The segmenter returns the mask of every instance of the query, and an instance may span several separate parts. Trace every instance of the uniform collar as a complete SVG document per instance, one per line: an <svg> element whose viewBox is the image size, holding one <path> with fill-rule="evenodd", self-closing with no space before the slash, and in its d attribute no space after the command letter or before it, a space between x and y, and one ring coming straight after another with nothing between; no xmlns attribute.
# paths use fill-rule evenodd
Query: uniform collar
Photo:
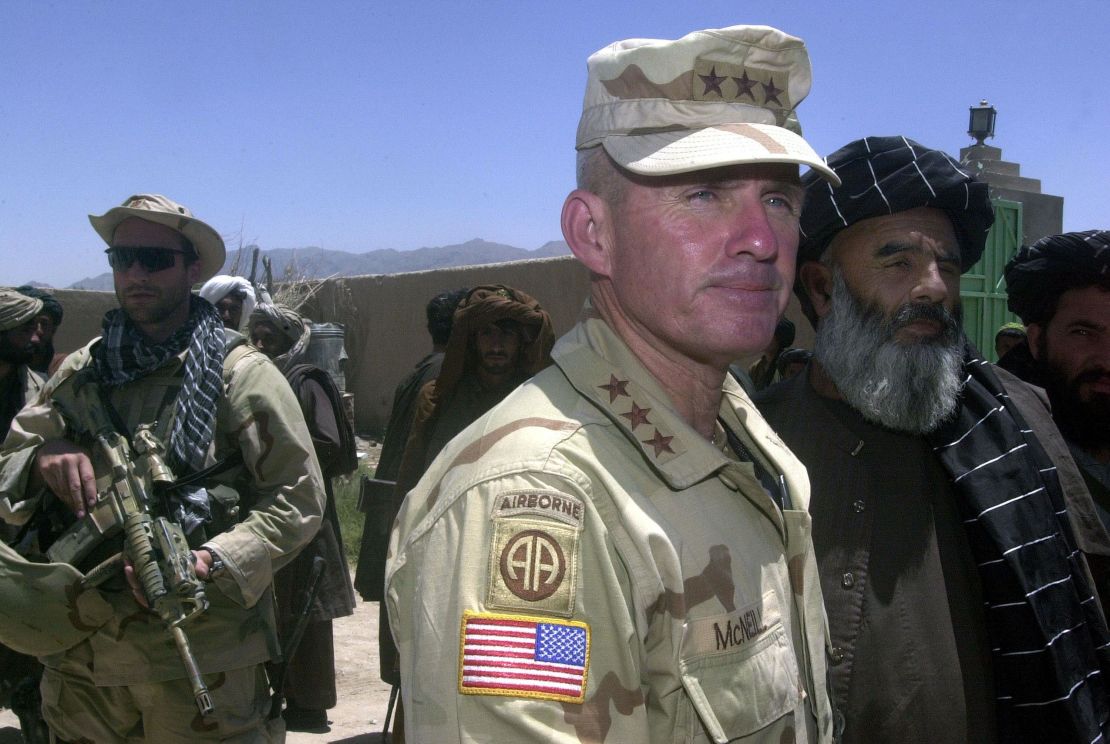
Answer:
<svg viewBox="0 0 1110 744"><path fill-rule="evenodd" d="M552 351L552 358L578 392L594 404L627 438L670 486L677 489L686 488L733 463L716 447L702 437L674 412L667 394L626 345L587 303L583 318L573 329L559 340ZM751 417L743 410L737 410L738 401L747 399L739 385L727 376L719 414L725 425L745 438L743 422Z"/></svg>

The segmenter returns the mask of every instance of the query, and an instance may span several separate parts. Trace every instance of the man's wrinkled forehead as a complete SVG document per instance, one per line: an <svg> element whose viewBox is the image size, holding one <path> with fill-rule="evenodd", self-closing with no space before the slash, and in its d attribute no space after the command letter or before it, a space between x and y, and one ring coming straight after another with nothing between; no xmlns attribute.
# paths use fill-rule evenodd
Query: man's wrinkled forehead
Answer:
<svg viewBox="0 0 1110 744"><path fill-rule="evenodd" d="M960 263L961 251L955 228L947 214L942 210L924 207L920 207L896 213L863 219L853 223L835 235L825 255L824 260L834 259L848 252L866 251L872 258L885 259L900 254L929 254L944 262Z"/></svg>

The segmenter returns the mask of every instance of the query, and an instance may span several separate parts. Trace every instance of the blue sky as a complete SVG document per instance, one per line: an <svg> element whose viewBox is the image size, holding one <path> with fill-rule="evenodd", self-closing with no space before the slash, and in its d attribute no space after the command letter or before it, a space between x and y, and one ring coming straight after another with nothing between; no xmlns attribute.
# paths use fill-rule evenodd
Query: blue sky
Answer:
<svg viewBox="0 0 1110 744"><path fill-rule="evenodd" d="M464 3L306 2L102 2L6 0L0 14L0 285L35 279L62 286L106 270L102 246L86 220L142 190L163 193L189 206L236 247L241 239L268 248L313 246L350 251L442 245L478 237L531 249L561 237L558 221L562 199L573 184L573 141L585 80L585 57L611 41L629 37L676 38L692 30L747 22L773 25L807 40L814 69L814 89L798 110L807 139L824 155L863 135L904 134L954 154L966 144L967 107L987 97L999 110L996 144L1048 193L1065 196L1064 229L1105 228L1108 100L1106 86L1110 9L1107 2L1003 2L855 3L813 0L775 2L501 2Z"/></svg>

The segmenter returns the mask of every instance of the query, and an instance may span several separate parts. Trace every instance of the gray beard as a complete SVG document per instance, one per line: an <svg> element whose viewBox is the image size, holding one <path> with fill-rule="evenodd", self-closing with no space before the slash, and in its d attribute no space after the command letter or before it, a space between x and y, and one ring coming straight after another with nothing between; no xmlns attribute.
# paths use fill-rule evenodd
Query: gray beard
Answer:
<svg viewBox="0 0 1110 744"><path fill-rule="evenodd" d="M864 306L852 295L838 270L834 269L831 311L818 323L814 355L846 401L866 419L893 430L919 434L931 433L956 409L962 382L962 333L958 319L942 307L917 304L903 305L891 319L875 308ZM932 341L904 345L893 338L896 330L910 320L924 315L943 322L944 331Z"/></svg>

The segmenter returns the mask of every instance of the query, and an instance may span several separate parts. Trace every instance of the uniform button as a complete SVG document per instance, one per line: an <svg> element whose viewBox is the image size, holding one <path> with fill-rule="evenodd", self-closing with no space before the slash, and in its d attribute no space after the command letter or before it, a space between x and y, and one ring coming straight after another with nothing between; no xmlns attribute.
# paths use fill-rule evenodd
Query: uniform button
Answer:
<svg viewBox="0 0 1110 744"><path fill-rule="evenodd" d="M853 504L854 510L858 513L863 512L865 508L865 502L862 500L856 500Z"/></svg>
<svg viewBox="0 0 1110 744"><path fill-rule="evenodd" d="M842 577L842 586L847 589L854 587L855 579L854 574L850 572L845 572Z"/></svg>
<svg viewBox="0 0 1110 744"><path fill-rule="evenodd" d="M845 653L842 647L837 646L830 648L829 655L830 662L834 665L838 665L844 661Z"/></svg>

